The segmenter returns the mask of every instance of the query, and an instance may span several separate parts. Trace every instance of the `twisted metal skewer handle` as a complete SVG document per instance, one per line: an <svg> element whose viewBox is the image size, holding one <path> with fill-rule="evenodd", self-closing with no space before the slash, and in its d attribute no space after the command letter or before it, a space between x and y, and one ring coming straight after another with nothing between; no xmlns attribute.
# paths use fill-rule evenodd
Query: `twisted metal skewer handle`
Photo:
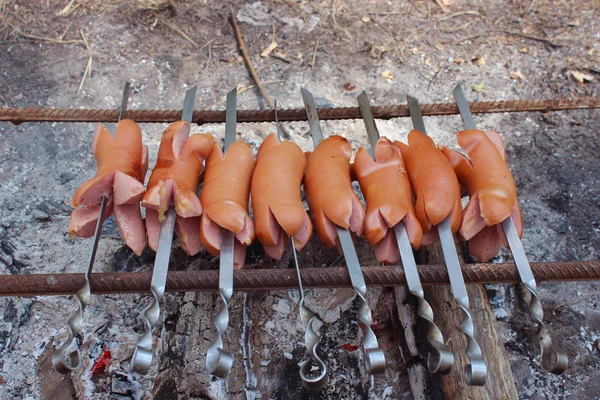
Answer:
<svg viewBox="0 0 600 400"><path fill-rule="evenodd" d="M445 345L442 333L438 327L434 322L432 309L428 302L424 299L422 292L418 293L414 291L410 291L418 299L417 313L428 325L427 339L432 349L428 355L427 362L428 368L431 373L438 373L444 375L450 373L454 362L454 356L451 349Z"/></svg>
<svg viewBox="0 0 600 400"><path fill-rule="evenodd" d="M78 310L70 317L67 322L69 334L67 341L52 355L52 364L57 371L63 374L67 374L80 368L81 364L80 350L77 348L73 351L65 358L65 352L82 329L83 325L83 314L86 307L89 303L91 297L90 276L92 271L99 242L103 222L102 217L105 212L108 200L107 196L103 196L101 202L95 229L92 246L88 263L88 269L85 275L85 283L77 293ZM127 84L125 89L128 90Z"/></svg>
<svg viewBox="0 0 600 400"><path fill-rule="evenodd" d="M369 374L381 374L385 372L386 368L385 354L378 344L378 342L375 334L371 327L372 323L372 317L371 310L364 295L362 290L355 288L356 293L361 303L359 307L358 314L359 326L363 334L363 348L365 352L366 369Z"/></svg>
<svg viewBox="0 0 600 400"><path fill-rule="evenodd" d="M65 352L73 342L74 338L78 335L82 328L83 322L83 313L90 300L91 292L89 281L86 274L86 283L77 293L78 308L77 312L68 319L68 327L69 335L66 341L52 356L52 364L57 371L62 374L67 374L80 368L81 362L80 352L78 348L74 350L65 357Z"/></svg>
<svg viewBox="0 0 600 400"><path fill-rule="evenodd" d="M538 324L538 329L536 336L540 346L540 363L543 369L554 374L559 375L563 374L568 367L568 357L565 353L557 351L552 347L552 342L546 325L543 321L543 308L538 296L535 285L524 283L524 285L531 294L531 299L529 305L529 311Z"/></svg>
<svg viewBox="0 0 600 400"><path fill-rule="evenodd" d="M459 328L466 337L467 341L467 346L466 353L470 363L465 366L465 378L468 385L481 386L485 385L487 372L487 365L482 355L482 351L475 339L473 319L469 309L469 301L468 294L462 273L450 224L450 217L447 217L437 225L441 244L444 257L448 271L453 297L463 312L464 316Z"/></svg>
<svg viewBox="0 0 600 400"><path fill-rule="evenodd" d="M568 358L566 354L553 349L551 339L547 327L543 321L543 308L537 292L536 282L524 249L520 240L512 217L509 217L501 223L504 232L509 245L522 282L525 287L531 294L531 299L529 305L529 311L536 321L538 325L538 330L536 334L536 338L540 346L540 364L544 370L559 375L565 372L568 367Z"/></svg>
<svg viewBox="0 0 600 400"><path fill-rule="evenodd" d="M322 389L328 382L327 368L325 363L318 355L316 351L320 341L320 337L312 327L313 323L317 320L317 316L305 306L303 298L299 305L301 319L305 327L305 344L310 358L304 362L300 370L300 374L304 387L310 390L316 391Z"/></svg>
<svg viewBox="0 0 600 400"><path fill-rule="evenodd" d="M160 291L155 286L151 286L151 291L153 298L152 303L144 310L144 320L146 327L144 334L138 338L131 362L131 370L136 373L145 374L148 372L151 366L153 358L153 339L152 330L158 321L160 314L160 304L164 291Z"/></svg>
<svg viewBox="0 0 600 400"><path fill-rule="evenodd" d="M465 336L467 340L467 346L466 353L470 363L465 366L465 379L467 384L475 386L484 386L486 381L487 371L487 365L482 355L482 352L480 347L475 339L473 320L469 308L468 298L454 298L465 315L459 327L461 331Z"/></svg>
<svg viewBox="0 0 600 400"><path fill-rule="evenodd" d="M220 290L220 296L223 302L221 309L215 317L214 322L217 331L217 335L215 339L210 345L207 350L206 361L206 367L209 373L220 378L226 377L229 373L233 365L234 359L234 355L230 352L224 349L223 338L228 326L229 320L229 316L228 305L232 295L232 291Z"/></svg>
<svg viewBox="0 0 600 400"><path fill-rule="evenodd" d="M448 374L451 370L454 361L454 357L452 351L445 344L442 333L434 321L434 315L431 307L424 297L424 294L416 263L407 231L403 221L394 226L394 231L402 262L403 268L405 272L410 293L417 297L418 302L417 309L417 314L427 323L428 327L427 339L432 348L428 355L428 370L433 373Z"/></svg>
<svg viewBox="0 0 600 400"><path fill-rule="evenodd" d="M152 330L159 320L160 314L160 302L165 292L167 276L174 230L176 219L176 214L174 208L169 208L166 213L166 217L161 226L155 262L153 270L150 290L153 296L152 302L143 312L146 328L145 332L138 338L131 363L131 371L146 375L151 366L153 357L153 341Z"/></svg>

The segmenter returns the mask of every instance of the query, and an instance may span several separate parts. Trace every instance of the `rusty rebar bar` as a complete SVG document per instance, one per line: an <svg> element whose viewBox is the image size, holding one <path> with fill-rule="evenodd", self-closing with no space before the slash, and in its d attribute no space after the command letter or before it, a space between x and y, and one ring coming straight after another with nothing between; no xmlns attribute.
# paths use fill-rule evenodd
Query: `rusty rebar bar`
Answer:
<svg viewBox="0 0 600 400"><path fill-rule="evenodd" d="M0 120L17 124L25 122L117 122L119 115L119 110L95 109L55 109L33 108L0 108ZM600 108L600 97L583 97L579 98L564 98L529 100L489 101L469 103L472 113L534 112L543 112L582 109L595 109ZM176 121L181 118L181 110L128 110L125 117L140 123L164 123ZM360 119L361 115L358 107L345 107L341 108L318 108L320 119L327 120ZM387 119L410 116L407 105L372 106L374 117L380 119ZM238 122L275 122L273 109L265 110L238 110ZM458 109L455 103L421 104L421 111L424 116L449 115L459 114ZM198 125L210 123L221 123L225 121L225 110L203 110L194 112L192 121ZM306 121L306 111L302 108L278 110L279 121Z"/></svg>
<svg viewBox="0 0 600 400"><path fill-rule="evenodd" d="M0 296L70 295L76 293L86 279L84 273L70 273L66 274L38 274L0 275ZM234 272L234 289L242 291L284 290L298 288L297 276L294 269L245 269ZM592 261L558 262L542 262L530 263L537 281L575 281L600 280L600 260ZM90 279L93 294L127 293L146 293L150 286L151 272L128 272L126 273L94 273ZM219 276L219 270L203 270L201 271L170 271L166 291L175 292L217 291ZM506 263L502 264L462 264L462 270L466 283L516 283L520 280L515 264ZM332 268L301 268L301 276L304 288L320 288L351 287L351 282L346 268L330 267ZM402 268L395 266L362 267L367 286L398 286L407 284ZM444 265L421 265L418 271L424 285L449 284L448 275Z"/></svg>

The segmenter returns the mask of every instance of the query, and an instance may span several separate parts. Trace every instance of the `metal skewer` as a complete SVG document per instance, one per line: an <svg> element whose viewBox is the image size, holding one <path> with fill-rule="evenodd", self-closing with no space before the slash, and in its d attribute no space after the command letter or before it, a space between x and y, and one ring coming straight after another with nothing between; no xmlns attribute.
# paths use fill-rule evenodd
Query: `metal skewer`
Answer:
<svg viewBox="0 0 600 400"><path fill-rule="evenodd" d="M468 385L481 386L485 385L487 374L487 365L482 355L481 349L475 338L474 326L471 314L469 310L469 300L467 291L451 229L451 225L450 216L437 225L439 235L443 254L448 272L453 296L457 303L464 313L464 317L460 325L460 329L467 339L467 346L466 353L470 363L465 366L465 378ZM414 128L426 134L425 126L421 113L419 104L417 99L407 95L408 104Z"/></svg>
<svg viewBox="0 0 600 400"><path fill-rule="evenodd" d="M299 311L301 319L305 328L305 345L311 359L304 362L301 367L300 372L300 376L306 389L317 391L324 387L328 381L327 368L325 363L318 355L316 351L320 341L320 337L312 327L312 324L318 319L315 313L305 306L305 297L295 245L294 237L290 236L298 282L300 298L299 307ZM277 110L277 101L275 98L274 102L275 118L275 122L277 129L277 135L281 141L281 131L278 119Z"/></svg>
<svg viewBox="0 0 600 400"><path fill-rule="evenodd" d="M409 290L418 300L417 314L427 323L428 327L427 339L433 350L428 355L428 369L433 373L446 374L450 372L454 361L454 357L451 349L446 346L444 340L442 333L438 327L434 322L433 310L424 297L424 293L419 275L410 241L404 222L401 221L393 227L407 281ZM369 151L374 161L375 157L374 152L377 142L380 137L372 112L369 100L366 92L362 92L358 97L358 102L368 135L370 146Z"/></svg>
<svg viewBox="0 0 600 400"><path fill-rule="evenodd" d="M235 238L233 232L225 229L221 229L221 240L219 274L219 293L223 303L221 308L215 317L214 322L217 332L217 336L207 349L206 363L206 367L209 373L220 378L224 378L228 375L233 365L234 359L234 355L230 352L224 349L223 338L228 326L229 320L229 313L228 306L233 293L234 248L235 244ZM236 139L236 131L237 109L236 103L237 89L233 89L227 94L226 103L226 118L224 148L224 155L230 146Z"/></svg>
<svg viewBox="0 0 600 400"><path fill-rule="evenodd" d="M107 196L103 196L101 200L100 208L94 234L88 265L88 269L85 275L85 284L77 293L78 310L68 320L68 327L69 335L66 341L52 356L52 364L57 371L63 374L67 374L81 368L81 360L79 348L74 349L66 358L65 353L81 330L83 326L83 314L86 307L89 303L91 295L90 278L92 272L103 223L102 217L105 211L108 200ZM119 121L123 118L126 112L130 89L130 82L125 82L122 97L119 115Z"/></svg>
<svg viewBox="0 0 600 400"><path fill-rule="evenodd" d="M367 288L350 231L342 227L336 226L339 240L353 287L360 301L360 306L358 312L359 325L363 334L363 347L365 354L366 369L369 374L379 374L384 373L386 368L385 355L382 349L379 347L376 336L371 327L372 323L372 317L371 310L366 299ZM303 88L301 90L315 149L323 138L314 98L310 92Z"/></svg>
<svg viewBox="0 0 600 400"><path fill-rule="evenodd" d="M145 332L139 337L131 362L131 370L136 373L145 374L149 371L153 358L153 340L152 329L157 323L160 316L160 302L164 294L165 290L174 231L176 219L175 210L171 205L166 213L166 217L161 226L152 277L150 290L153 296L152 302L143 312L146 328ZM197 86L194 86L186 91L182 115L182 120L191 123L187 130L189 135L196 96Z"/></svg>
<svg viewBox="0 0 600 400"><path fill-rule="evenodd" d="M543 369L549 372L559 375L565 372L568 367L568 358L566 354L555 350L552 346L551 339L547 327L543 321L543 308L537 293L536 282L513 220L511 215L501 223L501 224L511 251L520 277L523 284L531 294L531 298L529 306L529 311L538 324L538 329L536 337L540 345L540 363ZM471 112L464 91L459 83L453 91L453 93L463 121L465 129L477 129L475 121Z"/></svg>

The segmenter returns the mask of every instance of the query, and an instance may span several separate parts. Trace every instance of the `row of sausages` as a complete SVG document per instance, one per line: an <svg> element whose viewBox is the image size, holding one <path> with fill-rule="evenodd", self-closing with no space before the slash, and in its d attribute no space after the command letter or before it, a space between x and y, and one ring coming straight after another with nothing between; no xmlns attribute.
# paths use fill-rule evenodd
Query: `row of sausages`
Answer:
<svg viewBox="0 0 600 400"><path fill-rule="evenodd" d="M235 268L243 267L247 246L257 237L270 257L280 259L291 237L297 250L301 250L311 238L314 229L325 248L339 246L336 225L347 229L359 236L364 233L379 262L396 263L400 257L392 227L404 221L413 249L438 241L436 225L450 217L452 232L468 242L470 253L483 262L495 256L506 241L500 223L511 215L521 236L522 226L515 183L506 162L504 146L498 133L469 130L457 132L457 142L468 156L446 147L438 146L424 133L414 130L408 134L408 144L381 138L374 149L375 161L363 147L359 149L352 164L352 148L346 138L334 135L322 140L312 153L305 153L294 142L280 142L274 134L269 135L259 147L255 160L251 146L241 141L234 142L225 155L211 134L195 134L188 137L189 123L181 121L171 124L162 135L156 164L145 189L143 184L148 166L148 148L143 145L140 128L132 120L123 120L118 124L114 138L100 123L95 130L92 146L98 168L96 176L79 187L72 199L73 211L68 230L72 236L89 237L93 235L103 197L107 196L108 204L102 220L114 214L122 239L138 256L147 244L156 251L161 224L169 207L173 206L177 214L175 231L185 252L193 256L203 247L214 256L219 256L221 229L235 233ZM366 210L352 187L353 180L358 181L366 201ZM311 219L303 207L301 190L303 184L311 215ZM469 204L462 210L461 201L462 196L470 196ZM195 191L204 173L200 197ZM140 203L146 210L145 224L141 214ZM255 220L249 214L249 196Z"/></svg>

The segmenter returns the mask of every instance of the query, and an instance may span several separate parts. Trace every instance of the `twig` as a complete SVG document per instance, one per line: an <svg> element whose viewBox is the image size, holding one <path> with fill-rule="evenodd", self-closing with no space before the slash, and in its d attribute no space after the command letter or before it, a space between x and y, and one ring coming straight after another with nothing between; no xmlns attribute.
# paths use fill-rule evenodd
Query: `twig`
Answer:
<svg viewBox="0 0 600 400"><path fill-rule="evenodd" d="M314 70L316 58L318 48L320 40L320 37L318 37L316 41L316 42L313 54L311 66L311 69Z"/></svg>
<svg viewBox="0 0 600 400"><path fill-rule="evenodd" d="M88 51L89 56L87 64L81 81L78 90L79 92L82 88L85 80L87 76L91 74L92 65L93 57L89 44L82 30L80 30L80 33L82 37L84 43Z"/></svg>
<svg viewBox="0 0 600 400"><path fill-rule="evenodd" d="M231 9L231 19L235 34L238 42L238 46L244 60L248 68L252 78L263 96L270 107L273 108L273 104L272 100L264 88L252 64L247 52L245 43L242 36L237 23L234 11Z"/></svg>
<svg viewBox="0 0 600 400"><path fill-rule="evenodd" d="M444 13L449 13L449 10L445 4L440 0L434 0L435 3L441 8Z"/></svg>
<svg viewBox="0 0 600 400"><path fill-rule="evenodd" d="M473 40L478 38L484 35L482 34L476 34L478 35L469 36L458 40L453 43L454 44L459 44L463 42Z"/></svg>
<svg viewBox="0 0 600 400"><path fill-rule="evenodd" d="M275 51L271 53L270 56L285 62L286 63L291 63L291 60L283 54L286 54L276 51Z"/></svg>
<svg viewBox="0 0 600 400"><path fill-rule="evenodd" d="M479 15L479 12L472 10L467 10L469 11L465 11L454 13L453 14L438 18L438 21L445 21L453 18L458 16L467 15Z"/></svg>
<svg viewBox="0 0 600 400"><path fill-rule="evenodd" d="M428 91L429 91L432 84L439 74L445 67L446 66L441 66L433 76L428 85L427 90Z"/></svg>
<svg viewBox="0 0 600 400"><path fill-rule="evenodd" d="M554 307L552 311L555 311L559 309L560 308L567 306L572 306L578 304L582 302L590 299L595 296L595 293L590 295L579 299L574 302L568 303L570 302L566 302Z"/></svg>
<svg viewBox="0 0 600 400"><path fill-rule="evenodd" d="M180 29L166 21L161 19L157 20L162 23L184 38L187 41L197 48L199 45L188 35Z"/></svg>
<svg viewBox="0 0 600 400"><path fill-rule="evenodd" d="M533 7L535 2L535 0L531 0L531 1L528 7L523 14L523 16L529 13Z"/></svg>
<svg viewBox="0 0 600 400"><path fill-rule="evenodd" d="M272 100L266 91L252 64L246 49L245 43L236 20L236 15L233 9L231 9L231 20L232 24L238 43L238 47L246 64L248 68L252 78L270 108L274 108L274 104ZM283 135L286 139L291 139L291 136L284 124L280 122L279 125L281 128Z"/></svg>
<svg viewBox="0 0 600 400"><path fill-rule="evenodd" d="M508 35L518 36L532 40L544 42L549 44L555 47L562 47L563 45L555 42L555 40L562 40L560 39L555 39L539 37L525 34L518 32L513 32L505 30L501 30L499 31Z"/></svg>
<svg viewBox="0 0 600 400"><path fill-rule="evenodd" d="M80 6L80 4L76 4L74 8L73 7L74 4L76 0L71 0L61 11L56 14L57 16L61 16L64 17L68 16Z"/></svg>
<svg viewBox="0 0 600 400"><path fill-rule="evenodd" d="M51 42L54 43L66 44L73 43L83 43L83 41L81 40L67 40L57 39L46 37L38 36L21 32L16 32L17 35L20 36L28 38L33 39Z"/></svg>

